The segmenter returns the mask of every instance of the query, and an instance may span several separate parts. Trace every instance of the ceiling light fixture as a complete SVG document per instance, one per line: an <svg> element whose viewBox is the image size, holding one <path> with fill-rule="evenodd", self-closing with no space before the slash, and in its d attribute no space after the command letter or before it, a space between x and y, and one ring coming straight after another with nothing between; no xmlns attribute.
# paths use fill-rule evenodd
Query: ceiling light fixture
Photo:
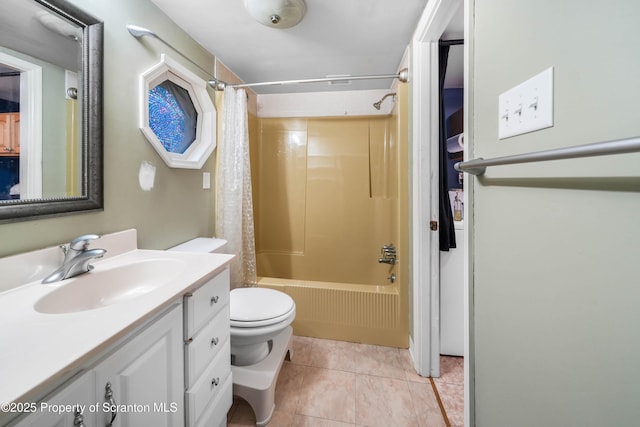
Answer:
<svg viewBox="0 0 640 427"><path fill-rule="evenodd" d="M264 25L269 27L283 29L292 27L298 24L303 18L306 12L306 5L304 0L244 0L245 7L249 13L255 20Z"/></svg>

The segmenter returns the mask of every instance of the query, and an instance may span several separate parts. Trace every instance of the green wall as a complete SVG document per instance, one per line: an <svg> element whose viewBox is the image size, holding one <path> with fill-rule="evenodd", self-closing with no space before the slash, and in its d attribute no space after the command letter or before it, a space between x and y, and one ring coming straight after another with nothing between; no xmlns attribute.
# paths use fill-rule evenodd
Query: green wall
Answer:
<svg viewBox="0 0 640 427"><path fill-rule="evenodd" d="M148 0L113 0L107 1L71 0L71 2L104 21L104 115L105 205L104 212L80 214L62 217L0 225L0 256L8 255L58 244L85 233L107 233L130 228L137 228L140 248L163 249L190 238L212 234L213 191L202 189L202 173L213 169L215 152L201 170L171 169L160 158L138 128L139 75L159 62L161 53L166 53L205 79L206 75L155 39L146 38L139 41L130 35L125 28L128 23L150 28L205 69L213 70L214 57L189 37ZM144 160L156 165L156 177L154 190L147 192L141 191L138 182L138 170Z"/></svg>
<svg viewBox="0 0 640 427"><path fill-rule="evenodd" d="M640 372L640 270L638 264L640 249L640 154L625 155L490 168L483 179L475 180L473 245L475 385L476 425L484 427L519 426L636 426L640 417L637 382ZM640 96L640 27L637 23L640 5L636 0L598 2L543 0L526 2L509 0L475 1L473 73L473 157L491 157L556 148L640 135L638 100ZM554 127L504 140L497 140L498 95L553 65L555 71Z"/></svg>

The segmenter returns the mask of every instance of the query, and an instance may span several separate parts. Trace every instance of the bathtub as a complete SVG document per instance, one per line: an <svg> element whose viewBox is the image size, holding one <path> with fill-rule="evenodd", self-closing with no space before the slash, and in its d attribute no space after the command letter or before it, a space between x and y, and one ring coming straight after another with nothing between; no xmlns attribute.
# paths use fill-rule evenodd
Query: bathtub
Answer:
<svg viewBox="0 0 640 427"><path fill-rule="evenodd" d="M407 326L408 322L408 308L402 308L398 285L382 286L299 280L265 277L258 277L257 286L278 290L286 293L294 299L297 313L293 326L296 335L406 348L408 344Z"/></svg>

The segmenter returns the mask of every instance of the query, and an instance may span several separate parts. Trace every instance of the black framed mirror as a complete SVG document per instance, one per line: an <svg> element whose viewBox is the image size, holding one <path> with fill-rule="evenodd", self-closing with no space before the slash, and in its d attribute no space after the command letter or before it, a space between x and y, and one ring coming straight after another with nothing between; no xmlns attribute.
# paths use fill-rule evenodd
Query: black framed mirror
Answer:
<svg viewBox="0 0 640 427"><path fill-rule="evenodd" d="M0 135L0 223L30 220L103 209L103 22L65 0L3 0L0 4ZM7 76L19 81L18 90L9 81Z"/></svg>

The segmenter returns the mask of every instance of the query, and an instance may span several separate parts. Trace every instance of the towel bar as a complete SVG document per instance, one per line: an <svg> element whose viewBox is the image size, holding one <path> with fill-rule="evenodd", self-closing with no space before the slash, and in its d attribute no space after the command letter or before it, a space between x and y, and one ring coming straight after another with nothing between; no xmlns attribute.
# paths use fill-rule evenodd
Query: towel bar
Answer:
<svg viewBox="0 0 640 427"><path fill-rule="evenodd" d="M600 156L636 152L640 152L640 137L629 138L593 143L569 147L516 155L507 156L490 159L477 158L473 160L456 163L454 167L458 172L466 172L475 175L482 175L488 166L495 166L556 160Z"/></svg>

